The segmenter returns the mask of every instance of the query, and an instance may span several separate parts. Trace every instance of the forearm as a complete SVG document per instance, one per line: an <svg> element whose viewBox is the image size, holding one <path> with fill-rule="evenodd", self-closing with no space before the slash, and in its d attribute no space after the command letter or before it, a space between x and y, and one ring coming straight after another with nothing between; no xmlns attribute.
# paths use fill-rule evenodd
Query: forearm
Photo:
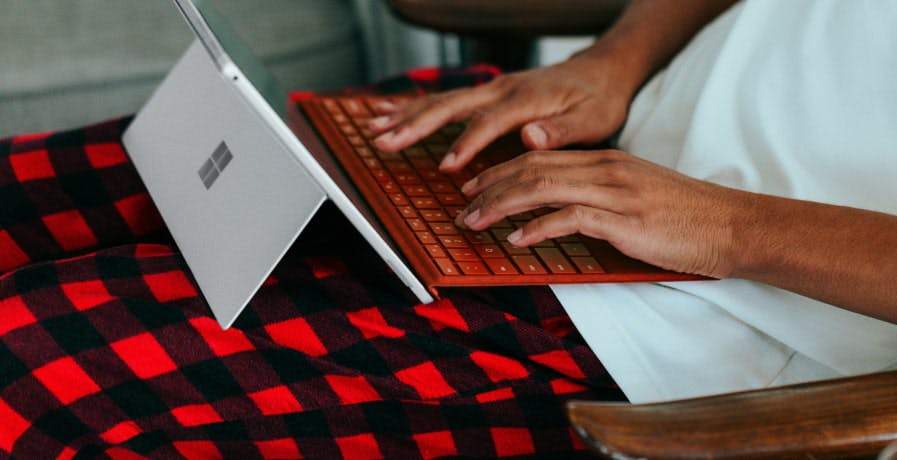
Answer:
<svg viewBox="0 0 897 460"><path fill-rule="evenodd" d="M633 93L655 72L669 61L704 26L733 4L736 0L631 0L619 20L592 46L576 54L569 62L574 65L590 66L594 62L601 62L593 67L605 72L608 59L617 67L619 82L629 93Z"/></svg>
<svg viewBox="0 0 897 460"><path fill-rule="evenodd" d="M897 216L852 208L754 194L751 199L750 209L737 218L733 240L735 264L731 276L759 281L867 315L897 323Z"/></svg>

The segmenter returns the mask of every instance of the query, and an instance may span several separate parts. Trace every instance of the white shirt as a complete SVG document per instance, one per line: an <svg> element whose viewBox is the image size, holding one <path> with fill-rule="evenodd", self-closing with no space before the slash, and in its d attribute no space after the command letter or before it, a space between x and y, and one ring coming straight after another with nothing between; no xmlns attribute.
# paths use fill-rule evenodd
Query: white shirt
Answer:
<svg viewBox="0 0 897 460"><path fill-rule="evenodd" d="M619 142L622 149L697 178L739 189L897 214L897 3L874 0L744 0L706 27L635 99ZM594 352L633 402L664 400L869 372L892 367L897 361L897 327L773 287L750 281L733 280L653 284L559 285L551 287Z"/></svg>

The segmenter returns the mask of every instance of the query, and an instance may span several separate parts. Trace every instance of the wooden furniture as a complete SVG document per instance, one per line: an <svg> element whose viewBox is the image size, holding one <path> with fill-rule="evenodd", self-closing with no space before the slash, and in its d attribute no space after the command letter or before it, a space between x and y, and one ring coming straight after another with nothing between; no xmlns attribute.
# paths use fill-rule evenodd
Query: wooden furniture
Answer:
<svg viewBox="0 0 897 460"><path fill-rule="evenodd" d="M547 35L598 35L613 23L625 5L625 0L396 0L387 0L388 4L398 16L413 24L434 29L441 32L458 34L466 38L462 51L463 57L467 62L488 62L498 65L506 70L517 70L528 66L536 38Z"/></svg>
<svg viewBox="0 0 897 460"><path fill-rule="evenodd" d="M568 403L567 410L573 427L595 451L616 458L678 459L700 458L705 459L740 458L765 459L806 458L818 459L873 458L888 444L897 440L897 371L768 389L663 403L637 404L603 403L576 401Z"/></svg>

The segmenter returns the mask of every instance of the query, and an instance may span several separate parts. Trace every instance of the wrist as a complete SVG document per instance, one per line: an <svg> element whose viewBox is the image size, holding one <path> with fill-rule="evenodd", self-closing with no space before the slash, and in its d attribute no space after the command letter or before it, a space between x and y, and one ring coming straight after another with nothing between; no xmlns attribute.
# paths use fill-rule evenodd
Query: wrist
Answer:
<svg viewBox="0 0 897 460"><path fill-rule="evenodd" d="M733 217L731 244L729 252L731 263L726 277L749 279L756 279L780 263L777 259L786 257L787 251L781 245L781 240L774 236L788 225L789 212L781 208L783 200L771 196L747 192L737 192L744 195Z"/></svg>
<svg viewBox="0 0 897 460"><path fill-rule="evenodd" d="M604 81L608 86L612 86L618 94L624 95L630 101L644 82L650 75L634 56L628 54L618 47L599 41L590 47L578 52L559 65L566 67L592 81Z"/></svg>

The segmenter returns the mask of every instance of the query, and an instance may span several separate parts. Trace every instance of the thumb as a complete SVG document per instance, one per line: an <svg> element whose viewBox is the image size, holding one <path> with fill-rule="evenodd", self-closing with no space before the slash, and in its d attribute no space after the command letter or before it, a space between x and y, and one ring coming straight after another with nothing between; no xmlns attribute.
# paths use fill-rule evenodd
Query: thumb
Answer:
<svg viewBox="0 0 897 460"><path fill-rule="evenodd" d="M590 113L583 111L570 111L554 117L527 123L521 130L521 136L524 143L528 148L536 150L546 150L555 149L577 143L598 143L604 140L617 129L600 116L596 117L594 113Z"/></svg>

